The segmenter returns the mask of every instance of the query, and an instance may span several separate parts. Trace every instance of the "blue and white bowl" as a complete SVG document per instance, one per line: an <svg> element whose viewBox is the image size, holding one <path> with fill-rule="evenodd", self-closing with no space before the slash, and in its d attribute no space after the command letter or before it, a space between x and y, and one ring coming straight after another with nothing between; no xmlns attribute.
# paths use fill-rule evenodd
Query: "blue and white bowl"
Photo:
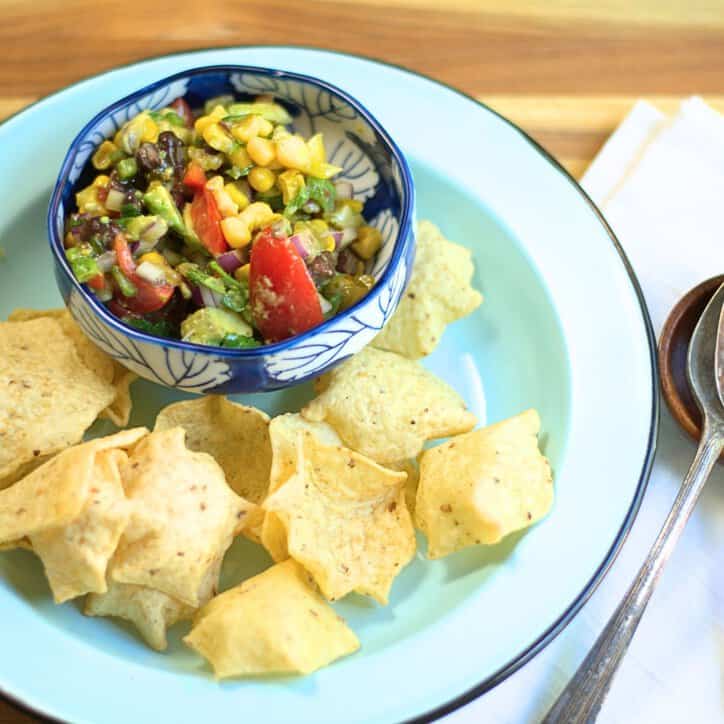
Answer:
<svg viewBox="0 0 724 724"><path fill-rule="evenodd" d="M142 377L165 386L198 393L244 393L277 389L296 384L322 373L365 347L393 314L409 280L414 258L414 191L412 177L405 158L383 127L360 103L340 89L315 78L294 73L255 67L226 65L197 68L154 82L101 111L83 128L68 150L52 195L48 213L48 230L58 286L67 306L86 335L111 356ZM262 94L272 94L292 115L294 129L307 137L322 131L330 162L344 168L338 178L352 183L355 198L365 202L365 218L382 233L383 245L368 270L377 283L360 302L317 327L285 341L249 350L231 350L154 337L124 324L106 309L87 288L76 280L65 258L63 247L64 219L74 206L75 192L89 184L94 172L89 161L97 146L142 109L158 110L183 95L193 108L200 107L207 98L230 93L243 100Z"/></svg>

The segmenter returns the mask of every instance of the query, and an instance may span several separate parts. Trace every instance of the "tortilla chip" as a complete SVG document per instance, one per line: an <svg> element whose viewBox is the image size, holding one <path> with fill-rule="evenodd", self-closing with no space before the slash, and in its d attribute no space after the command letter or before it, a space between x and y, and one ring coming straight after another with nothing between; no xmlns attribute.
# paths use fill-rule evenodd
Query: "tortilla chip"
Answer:
<svg viewBox="0 0 724 724"><path fill-rule="evenodd" d="M447 240L436 226L428 221L422 221L418 224L416 236L416 254L410 283L394 314L372 343L374 347L394 352L410 359L417 359L430 354L438 344L447 325L469 314L481 304L482 296L470 285L474 271L470 250Z"/></svg>
<svg viewBox="0 0 724 724"><path fill-rule="evenodd" d="M113 402L98 415L107 418L119 427L123 427L128 424L132 405L129 390L130 383L137 379L137 375L121 365L92 342L82 331L71 315L67 308L46 310L16 309L8 316L8 321L27 321L42 318L50 318L57 321L66 335L73 341L77 352L86 367L92 371L102 380L112 384L116 391L116 396Z"/></svg>
<svg viewBox="0 0 724 724"><path fill-rule="evenodd" d="M5 489L23 478L52 458L55 454L39 455L31 460L24 463L10 473L0 478L0 490Z"/></svg>
<svg viewBox="0 0 724 724"><path fill-rule="evenodd" d="M495 544L508 534L531 525L546 515L552 505L553 491L551 471L548 462L538 450L537 436L541 421L536 410L529 410L517 416L488 427L461 436L423 453L420 466L420 480L416 508L416 522L428 539L428 558L438 558L474 544Z"/></svg>
<svg viewBox="0 0 724 724"><path fill-rule="evenodd" d="M191 631L183 641L210 662L217 678L287 673L308 674L359 649L359 642L354 633L314 589L304 568L290 560L273 567L216 597L197 614Z"/></svg>
<svg viewBox="0 0 724 724"><path fill-rule="evenodd" d="M129 519L129 508L121 482L119 467L125 463L128 457L125 452L117 449L100 451L96 456L86 503L77 517L69 524L40 532L30 537L32 549L42 561L56 604L90 592L102 593L106 591L106 569Z"/></svg>
<svg viewBox="0 0 724 724"><path fill-rule="evenodd" d="M0 492L0 544L25 537L29 537L73 523L83 510L88 499L94 478L96 457L102 451L117 448L129 448L149 432L144 428L135 428L84 443L65 450L12 486Z"/></svg>
<svg viewBox="0 0 724 724"><path fill-rule="evenodd" d="M260 503L266 496L269 484L272 455L269 433L269 416L260 410L232 402L222 396L209 395L167 406L158 415L154 430L160 431L179 426L186 430L186 446L193 451L206 453L212 456L224 471L228 485L240 496L253 503Z"/></svg>
<svg viewBox="0 0 724 724"><path fill-rule="evenodd" d="M121 618L134 624L150 647L158 651L164 651L167 647L166 631L169 627L182 620L190 620L194 614L194 609L158 591L142 586L111 582L107 592L103 594L90 594L86 600L84 613L89 616L107 616Z"/></svg>
<svg viewBox="0 0 724 724"><path fill-rule="evenodd" d="M22 322L0 322L0 387L3 391L0 401L0 478L6 477L34 458L54 453L80 441L85 431L115 396L114 387L100 378L83 364L71 340L62 330L58 322L48 318Z"/></svg>
<svg viewBox="0 0 724 724"><path fill-rule="evenodd" d="M297 469L299 441L298 432L310 432L323 444L329 446L338 446L343 443L331 426L323 422L311 422L302 417L299 413L288 413L273 418L269 427L269 432L271 440L272 462L269 486L269 494L278 489Z"/></svg>
<svg viewBox="0 0 724 724"><path fill-rule="evenodd" d="M114 400L99 416L109 419L114 424L119 427L123 427L127 425L129 421L132 408L132 400L130 392L130 386L138 377L136 374L114 362L114 374L112 383L116 391L116 396Z"/></svg>
<svg viewBox="0 0 724 724"><path fill-rule="evenodd" d="M451 387L418 364L392 353L368 347L322 377L317 388L321 393L302 410L302 416L311 421L326 421L334 428L347 446L384 465L417 456L426 440L467 432L476 425L476 419L459 396Z"/></svg>
<svg viewBox="0 0 724 724"><path fill-rule="evenodd" d="M311 573L325 597L333 601L353 591L368 595L385 605L394 578L414 554L416 545L412 523L404 501L405 474L391 471L347 448L323 446L312 433L302 433L296 473L263 503L267 515L262 533L262 542L273 549L280 545L278 538L270 542L268 526L278 523L284 528L288 553Z"/></svg>
<svg viewBox="0 0 724 724"><path fill-rule="evenodd" d="M0 552L21 549L25 550L32 551L32 547L29 540L26 538L21 538L16 540L10 541L4 543L0 543Z"/></svg>
<svg viewBox="0 0 724 724"><path fill-rule="evenodd" d="M110 567L110 578L115 581L154 588L192 607L198 607L201 602L203 588L210 571L218 566L234 537L245 525L247 513L255 507L236 495L226 483L223 471L209 454L189 451L184 445L184 428L178 427L152 433L136 446L128 462L121 471L124 487L132 506L131 517Z"/></svg>
<svg viewBox="0 0 724 724"><path fill-rule="evenodd" d="M419 462L415 459L410 459L391 464L386 466L393 470L406 473L407 477L405 484L405 501L407 509L414 521L414 516L417 492L419 484Z"/></svg>

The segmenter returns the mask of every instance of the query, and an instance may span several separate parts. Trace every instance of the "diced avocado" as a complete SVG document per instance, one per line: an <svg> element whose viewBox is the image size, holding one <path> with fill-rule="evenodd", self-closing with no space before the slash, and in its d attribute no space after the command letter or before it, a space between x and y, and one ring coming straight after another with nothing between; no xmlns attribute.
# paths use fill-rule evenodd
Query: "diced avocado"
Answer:
<svg viewBox="0 0 724 724"><path fill-rule="evenodd" d="M259 115L271 123L285 125L291 123L292 119L288 112L281 105L274 103L268 103L256 102L254 103L234 103L228 106L227 110L229 116L237 116L239 119L248 115Z"/></svg>
<svg viewBox="0 0 724 724"><path fill-rule="evenodd" d="M181 324L182 340L199 344L219 346L227 335L235 335L252 338L253 334L252 328L237 314L220 308L207 307L198 310L186 318Z"/></svg>
<svg viewBox="0 0 724 724"><path fill-rule="evenodd" d="M142 241L148 243L155 243L168 231L168 223L161 216L152 215L130 217L124 222L125 230L129 238Z"/></svg>
<svg viewBox="0 0 724 724"><path fill-rule="evenodd" d="M151 187L143 196L143 203L152 213L159 216L167 223L168 227L184 237L186 236L187 230L180 212L171 196L169 192L161 183Z"/></svg>

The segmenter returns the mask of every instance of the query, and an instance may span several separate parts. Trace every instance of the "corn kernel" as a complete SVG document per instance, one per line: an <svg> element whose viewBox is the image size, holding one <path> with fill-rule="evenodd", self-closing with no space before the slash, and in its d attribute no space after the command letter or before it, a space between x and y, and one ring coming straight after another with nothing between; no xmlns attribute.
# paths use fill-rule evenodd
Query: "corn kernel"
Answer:
<svg viewBox="0 0 724 724"><path fill-rule="evenodd" d="M256 166L249 172L248 179L249 185L255 190L261 192L269 191L274 186L275 180L275 174L271 171L262 167Z"/></svg>
<svg viewBox="0 0 724 724"><path fill-rule="evenodd" d="M224 219L220 222L220 226L225 239L232 248L240 248L248 244L251 239L251 235L249 225L243 219L238 216L231 216Z"/></svg>
<svg viewBox="0 0 724 724"><path fill-rule="evenodd" d="M327 163L323 163L321 168L315 168L313 175L319 178L328 179L333 177L340 173L343 170L342 167L335 166Z"/></svg>
<svg viewBox="0 0 724 724"><path fill-rule="evenodd" d="M340 205L349 207L353 212L358 214L362 212L363 206L363 202L359 200L355 199L344 199L339 201Z"/></svg>
<svg viewBox="0 0 724 724"><path fill-rule="evenodd" d="M306 143L310 153L310 165L314 168L323 166L326 162L326 152L323 141L323 137L321 133L318 133L311 137Z"/></svg>
<svg viewBox="0 0 724 724"><path fill-rule="evenodd" d="M270 206L263 202L255 202L250 205L240 213L239 218L252 230L263 227L271 223L276 216Z"/></svg>
<svg viewBox="0 0 724 724"><path fill-rule="evenodd" d="M234 277L240 282L244 283L244 282L248 283L249 279L250 268L250 264L248 263L237 269L234 273Z"/></svg>
<svg viewBox="0 0 724 724"><path fill-rule="evenodd" d="M95 181L87 187L76 193L76 203L80 213L88 213L94 215L102 215L108 212L103 202L101 202L98 196L99 189L104 185L96 183L99 177ZM109 177L102 177L107 180Z"/></svg>
<svg viewBox="0 0 724 724"><path fill-rule="evenodd" d="M139 258L138 263L149 262L158 266L166 266L167 262L165 258L158 252L153 251L144 254Z"/></svg>
<svg viewBox="0 0 724 724"><path fill-rule="evenodd" d="M92 184L92 186L99 188L100 187L106 187L110 181L110 177L101 173L100 175L96 176Z"/></svg>
<svg viewBox="0 0 724 724"><path fill-rule="evenodd" d="M296 170L291 169L283 172L277 178L277 184L282 193L282 198L285 205L291 202L305 186L305 180L303 174Z"/></svg>
<svg viewBox="0 0 724 724"><path fill-rule="evenodd" d="M140 138L141 142L147 142L154 143L158 140L159 130L158 126L150 116L145 116L143 119L143 123L141 129L141 134Z"/></svg>
<svg viewBox="0 0 724 724"><path fill-rule="evenodd" d="M99 170L104 170L109 168L113 163L116 160L123 154L113 141L105 140L99 147L92 157L92 162L94 167Z"/></svg>
<svg viewBox="0 0 724 724"><path fill-rule="evenodd" d="M220 124L216 123L210 123L204 130L202 135L207 144L216 150L226 153L232 152L236 145L232 138L227 134Z"/></svg>
<svg viewBox="0 0 724 724"><path fill-rule="evenodd" d="M219 174L206 181L205 187L212 192L219 211L223 217L236 216L239 210L238 206L225 189L224 180Z"/></svg>
<svg viewBox="0 0 724 724"><path fill-rule="evenodd" d="M241 142L248 143L252 138L260 136L270 136L273 130L273 126L269 121L258 115L249 115L232 127L232 135Z"/></svg>
<svg viewBox="0 0 724 724"><path fill-rule="evenodd" d="M305 171L309 168L310 162L310 152L305 142L300 136L294 135L282 138L276 142L276 156L278 161L285 167Z"/></svg>
<svg viewBox="0 0 724 724"><path fill-rule="evenodd" d="M245 148L240 146L237 147L227 154L232 164L240 169L244 169L251 165L251 160Z"/></svg>
<svg viewBox="0 0 724 724"><path fill-rule="evenodd" d="M316 235L322 235L329 230L328 224L324 220L320 219L313 219L308 222L309 226Z"/></svg>
<svg viewBox="0 0 724 724"><path fill-rule="evenodd" d="M226 109L222 105L217 105L210 114L202 116L195 121L194 128L198 134L202 135L207 127L212 124L216 123L227 115Z"/></svg>
<svg viewBox="0 0 724 724"><path fill-rule="evenodd" d="M245 209L249 204L249 198L235 183L231 182L225 185L224 189L230 197L237 205L240 210Z"/></svg>
<svg viewBox="0 0 724 724"><path fill-rule="evenodd" d="M246 149L249 156L254 163L260 166L266 166L275 159L275 155L274 144L266 138L254 137L248 141Z"/></svg>

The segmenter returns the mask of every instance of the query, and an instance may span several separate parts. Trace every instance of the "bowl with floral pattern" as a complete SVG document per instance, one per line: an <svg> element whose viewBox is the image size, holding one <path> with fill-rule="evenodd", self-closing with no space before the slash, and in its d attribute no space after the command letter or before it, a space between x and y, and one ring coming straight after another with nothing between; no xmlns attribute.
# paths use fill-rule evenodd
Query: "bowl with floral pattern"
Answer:
<svg viewBox="0 0 724 724"><path fill-rule="evenodd" d="M154 82L108 106L89 121L73 141L64 160L50 200L47 224L57 283L66 305L85 334L98 346L137 375L165 386L195 393L251 393L284 388L318 376L368 345L394 312L411 275L414 253L414 186L408 164L393 139L361 103L342 90L312 76L259 67L226 65L192 69ZM367 262L366 273L375 279L372 288L361 300L310 330L284 340L248 349L231 349L154 336L121 321L73 273L64 250L65 223L77 191L87 186L93 172L90 160L99 145L140 112L160 110L181 97L193 108L201 108L207 99L229 94L241 101L271 95L292 117L291 130L307 137L322 132L330 163L342 168L335 181L346 182L353 198L363 202L366 221L380 232L382 241L378 254Z"/></svg>

